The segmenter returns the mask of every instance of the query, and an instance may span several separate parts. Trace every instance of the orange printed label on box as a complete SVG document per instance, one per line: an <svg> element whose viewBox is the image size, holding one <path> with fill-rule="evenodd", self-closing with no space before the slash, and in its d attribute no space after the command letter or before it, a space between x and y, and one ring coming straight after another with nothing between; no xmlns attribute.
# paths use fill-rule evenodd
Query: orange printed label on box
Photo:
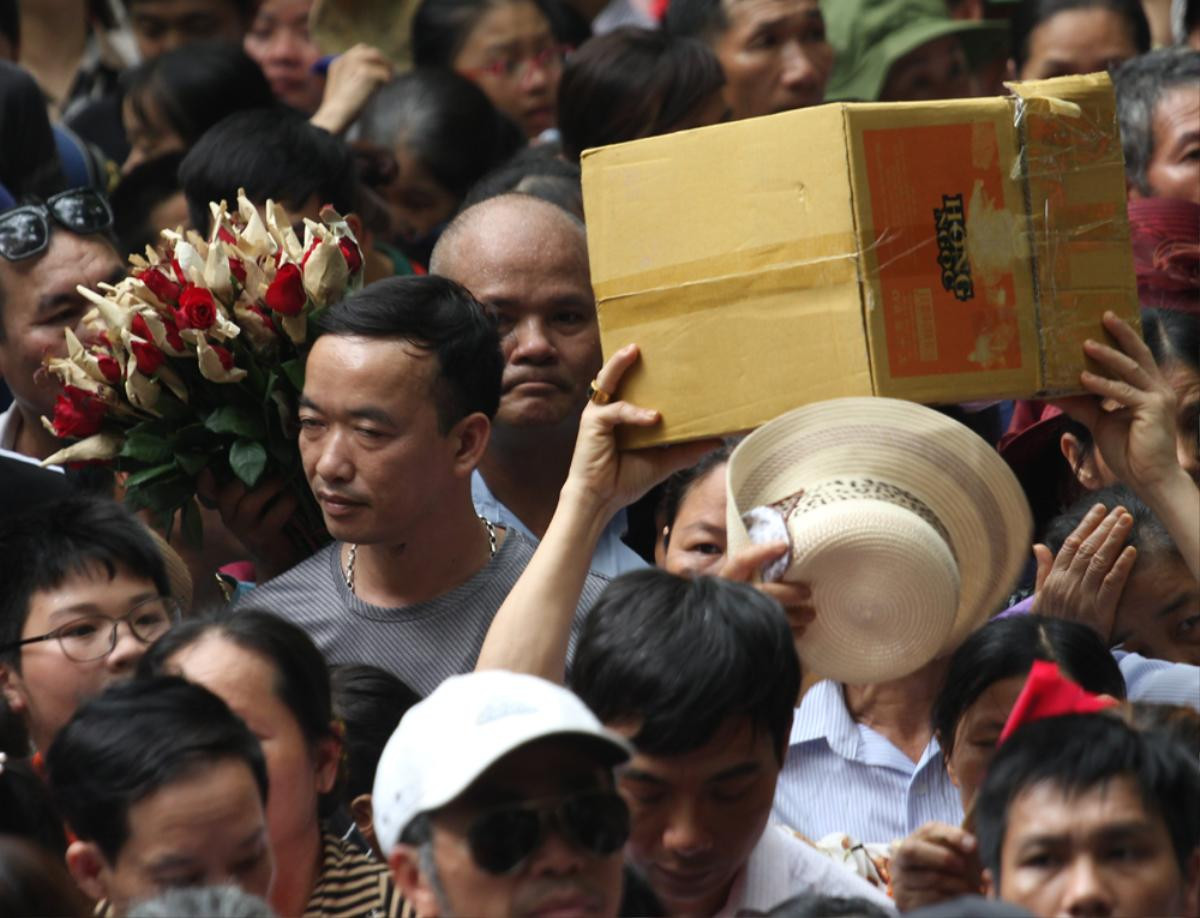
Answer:
<svg viewBox="0 0 1200 918"><path fill-rule="evenodd" d="M1007 207L994 126L990 121L950 125L864 130L861 136L870 194L878 288L883 313L889 375L899 378L1020 368L1021 356L1013 270L1020 229L1014 222L1021 218Z"/></svg>

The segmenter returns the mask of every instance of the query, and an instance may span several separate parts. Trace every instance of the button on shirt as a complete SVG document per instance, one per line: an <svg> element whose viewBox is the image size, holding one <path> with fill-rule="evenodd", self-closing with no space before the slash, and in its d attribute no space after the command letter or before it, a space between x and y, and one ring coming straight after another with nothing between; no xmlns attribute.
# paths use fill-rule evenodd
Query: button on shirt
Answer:
<svg viewBox="0 0 1200 918"><path fill-rule="evenodd" d="M949 779L937 741L932 738L917 764L878 732L854 721L845 704L841 684L826 680L809 688L796 712L784 766L777 787L772 818L815 840L833 832L844 833L864 843L886 843L904 837L926 822L935 820L958 825L964 817L958 791Z"/></svg>
<svg viewBox="0 0 1200 918"><path fill-rule="evenodd" d="M591 570L610 578L615 578L626 572L647 568L647 563L621 540L627 528L627 512L623 508L614 517L602 534L590 566ZM494 523L520 532L535 546L539 540L516 515L493 495L477 469L472 476L472 498L477 513Z"/></svg>

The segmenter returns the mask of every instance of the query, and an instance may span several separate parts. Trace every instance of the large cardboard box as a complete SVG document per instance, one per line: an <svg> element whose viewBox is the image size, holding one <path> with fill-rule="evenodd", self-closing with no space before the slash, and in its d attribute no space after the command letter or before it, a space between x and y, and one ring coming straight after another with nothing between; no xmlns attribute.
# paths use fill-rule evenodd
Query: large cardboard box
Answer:
<svg viewBox="0 0 1200 918"><path fill-rule="evenodd" d="M1012 84L1012 97L923 103L835 104L585 151L582 174L590 259L605 354L636 341L643 357L622 388L622 396L663 413L661 426L629 434L627 445L644 446L748 430L800 404L839 396L875 394L935 403L1077 392L1084 338L1104 336L1099 317L1109 308L1136 323L1138 311L1126 210L1124 175L1112 87L1106 74Z"/></svg>

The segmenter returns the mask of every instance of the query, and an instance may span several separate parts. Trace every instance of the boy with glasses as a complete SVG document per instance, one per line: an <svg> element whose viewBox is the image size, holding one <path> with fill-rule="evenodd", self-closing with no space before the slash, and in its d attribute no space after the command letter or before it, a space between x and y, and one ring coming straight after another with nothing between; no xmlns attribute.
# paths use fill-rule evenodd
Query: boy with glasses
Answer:
<svg viewBox="0 0 1200 918"><path fill-rule="evenodd" d="M618 914L622 884L622 848L629 834L629 812L614 790L612 767L630 757L630 746L601 725L581 701L565 689L532 676L492 670L450 678L406 714L384 750L378 766L373 795L376 834L396 882L415 911L426 918L451 915Z"/></svg>
<svg viewBox="0 0 1200 918"><path fill-rule="evenodd" d="M109 684L129 677L146 647L165 632L180 617L159 552L147 529L115 502L101 498L74 497L48 505L34 513L0 523L0 691L11 712L23 719L35 750L44 750L82 702L100 693Z"/></svg>

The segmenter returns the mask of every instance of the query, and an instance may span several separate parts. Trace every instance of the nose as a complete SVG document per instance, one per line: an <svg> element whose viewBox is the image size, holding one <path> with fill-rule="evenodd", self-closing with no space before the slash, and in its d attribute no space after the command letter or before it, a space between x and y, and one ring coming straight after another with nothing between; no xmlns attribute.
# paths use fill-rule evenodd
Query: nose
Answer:
<svg viewBox="0 0 1200 918"><path fill-rule="evenodd" d="M529 863L532 876L565 876L575 874L582 870L588 855L565 838L556 826L548 829L540 846L533 854Z"/></svg>
<svg viewBox="0 0 1200 918"><path fill-rule="evenodd" d="M811 90L817 88L821 81L820 69L809 52L798 40L788 41L783 50L783 63L780 80L784 87L794 90Z"/></svg>
<svg viewBox="0 0 1200 918"><path fill-rule="evenodd" d="M1081 856L1072 865L1064 889L1064 897L1061 904L1063 913L1078 918L1104 918L1113 914L1114 903L1103 879L1102 872L1091 858Z"/></svg>
<svg viewBox="0 0 1200 918"><path fill-rule="evenodd" d="M703 854L713 847L712 835L705 826L697 802L693 800L684 799L679 801L670 814L663 836L663 846L672 853L685 858Z"/></svg>
<svg viewBox="0 0 1200 918"><path fill-rule="evenodd" d="M143 654L147 646L133 634L132 628L126 620L116 623L117 635L116 645L106 659L106 664L109 669L115 672L121 672L129 670L135 665Z"/></svg>
<svg viewBox="0 0 1200 918"><path fill-rule="evenodd" d="M325 482L344 482L353 478L354 469L344 434L332 429L317 444L306 444L308 448L318 450L314 467L315 474Z"/></svg>
<svg viewBox="0 0 1200 918"><path fill-rule="evenodd" d="M556 352L547 328L540 316L529 315L522 318L514 327L511 333L512 350L509 356L509 363L528 363L539 365L553 362L556 358Z"/></svg>
<svg viewBox="0 0 1200 918"><path fill-rule="evenodd" d="M268 60L283 61L289 61L299 57L302 52L302 43L298 35L291 28L278 28L266 45L267 52L266 56Z"/></svg>

